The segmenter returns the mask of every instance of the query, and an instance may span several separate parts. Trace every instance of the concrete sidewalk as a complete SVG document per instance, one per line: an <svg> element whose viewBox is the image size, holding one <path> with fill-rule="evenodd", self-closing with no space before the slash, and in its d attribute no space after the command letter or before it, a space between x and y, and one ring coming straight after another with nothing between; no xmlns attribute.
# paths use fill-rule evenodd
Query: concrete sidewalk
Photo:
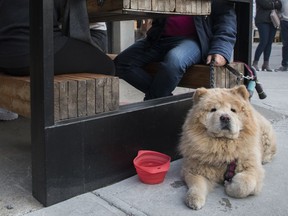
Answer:
<svg viewBox="0 0 288 216"><path fill-rule="evenodd" d="M265 166L266 176L262 193L257 196L253 196L243 199L232 199L225 194L222 186L217 187L208 197L206 204L203 209L196 211L190 209L183 203L187 189L180 176L181 160L174 161L163 183L156 185L147 185L140 182L137 175L120 182L73 198L46 208L33 198L31 192L31 172L29 122L22 118L9 122L0 122L0 216L7 216L84 216L137 215L155 216L210 215L220 216L225 215L239 216L243 215L282 216L288 216L287 200L288 188L287 184L288 176L286 169L288 162L287 158L288 152L287 142L288 138L288 102L287 98L288 92L288 72L259 72L258 76L268 97L264 100L260 100L255 90L252 102L258 110L272 122L277 136L278 151L275 160ZM121 82L121 102L130 100L131 96L135 102L143 100L143 94L128 86L125 82ZM276 68L280 66L281 58L281 44L274 44L271 57L271 67ZM186 90L176 89L180 92ZM14 134L11 140L11 133ZM252 47L255 49L256 43Z"/></svg>

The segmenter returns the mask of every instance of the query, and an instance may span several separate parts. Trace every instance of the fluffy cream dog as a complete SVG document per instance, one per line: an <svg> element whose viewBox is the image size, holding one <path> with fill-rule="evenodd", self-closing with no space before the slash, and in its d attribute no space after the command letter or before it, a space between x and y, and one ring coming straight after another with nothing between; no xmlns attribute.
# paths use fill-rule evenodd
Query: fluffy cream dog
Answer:
<svg viewBox="0 0 288 216"><path fill-rule="evenodd" d="M189 111L182 129L182 134L179 147L180 152L183 157L183 165L182 170L185 181L188 187L188 191L186 197L186 204L191 208L196 210L200 209L204 206L208 192L212 190L216 183L224 183L225 190L228 195L232 197L241 198L256 194L261 191L264 174L263 164L271 161L276 152L276 147L274 131L270 122L254 109L250 103L249 98L249 94L244 85L228 89L218 88L212 89L198 88L193 95L193 108Z"/></svg>

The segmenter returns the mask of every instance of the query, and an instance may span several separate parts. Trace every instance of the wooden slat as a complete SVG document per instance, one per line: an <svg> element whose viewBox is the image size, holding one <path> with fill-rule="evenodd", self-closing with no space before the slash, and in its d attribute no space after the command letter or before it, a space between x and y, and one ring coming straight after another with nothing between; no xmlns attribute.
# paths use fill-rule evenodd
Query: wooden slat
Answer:
<svg viewBox="0 0 288 216"><path fill-rule="evenodd" d="M112 111L113 110L117 110L119 107L120 95L119 91L120 93L119 84L119 79L113 78L115 79L111 79L111 106L110 110Z"/></svg>
<svg viewBox="0 0 288 216"><path fill-rule="evenodd" d="M174 11L176 7L175 2L176 4L175 0L152 0L152 10L155 11L161 11L172 12Z"/></svg>
<svg viewBox="0 0 288 216"><path fill-rule="evenodd" d="M133 2L137 2L137 8L134 9L142 10L146 10L151 11L152 9L152 5L151 0L140 0L142 1L136 0L131 0L131 7L133 10L132 3Z"/></svg>
<svg viewBox="0 0 288 216"><path fill-rule="evenodd" d="M91 104L91 100L96 101L94 100L95 96L95 80L90 78L84 77L80 74L68 74L64 75L60 75L64 78L76 80L76 90L74 90L75 95L73 95L74 99L75 101L76 99L77 109L77 116L80 117L88 115L92 115L95 114L95 103L92 102L92 104ZM93 92L87 88L90 88L87 86L92 86L94 92Z"/></svg>
<svg viewBox="0 0 288 216"><path fill-rule="evenodd" d="M104 99L104 87L106 83L106 79L104 78L100 78L102 79L97 79L96 82L96 92L97 92L95 97L96 105L96 113L100 113L104 112L104 108L103 104L105 104Z"/></svg>
<svg viewBox="0 0 288 216"><path fill-rule="evenodd" d="M79 78L77 75L72 74L70 75L65 75L64 77L70 78L76 81L77 81L77 116L81 117L87 115L87 79L84 78L80 76Z"/></svg>
<svg viewBox="0 0 288 216"><path fill-rule="evenodd" d="M60 119L60 93L59 86L60 86L59 82L55 82L54 80L54 119L55 121L59 121Z"/></svg>
<svg viewBox="0 0 288 216"><path fill-rule="evenodd" d="M59 109L60 119L67 119L68 117L68 82L64 81L59 83L60 84L59 89L59 100L60 104Z"/></svg>
<svg viewBox="0 0 288 216"><path fill-rule="evenodd" d="M78 108L77 101L78 103L77 96L77 81L73 80L68 80L69 87L68 90L68 118L74 118L78 116Z"/></svg>
<svg viewBox="0 0 288 216"><path fill-rule="evenodd" d="M211 10L211 4L210 6L211 1L209 0L195 0L191 2L192 1L182 0L176 0L176 12L188 14L206 15L210 14Z"/></svg>
<svg viewBox="0 0 288 216"><path fill-rule="evenodd" d="M77 81L72 78L63 76L61 75L57 75L59 76L54 76L54 83L59 83L59 120L61 120L69 118L74 118L78 116L78 111L77 90ZM58 99L56 102L55 94L54 92L54 104L58 102ZM56 113L54 109L54 111L54 116ZM56 117L55 115L55 119L56 121ZM55 105L54 108L55 110Z"/></svg>
<svg viewBox="0 0 288 216"><path fill-rule="evenodd" d="M94 79L88 79L86 82L87 89L86 93L87 101L87 115L90 116L95 114L96 112L96 103L95 99L96 89L96 83Z"/></svg>
<svg viewBox="0 0 288 216"><path fill-rule="evenodd" d="M119 108L119 79L118 77L114 77L103 75L91 74L83 73L82 76L85 77L95 78L96 82L96 102L98 101L96 108L96 113L105 111L110 111L115 110ZM103 104L103 107L100 107L100 100ZM115 57L115 54L110 57Z"/></svg>

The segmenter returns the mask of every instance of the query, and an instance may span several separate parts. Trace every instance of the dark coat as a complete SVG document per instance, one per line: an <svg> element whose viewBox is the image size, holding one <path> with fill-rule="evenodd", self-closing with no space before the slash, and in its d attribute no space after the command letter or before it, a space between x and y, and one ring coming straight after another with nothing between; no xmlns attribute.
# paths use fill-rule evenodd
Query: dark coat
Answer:
<svg viewBox="0 0 288 216"><path fill-rule="evenodd" d="M23 67L27 67L27 62L29 62L29 55L30 51L29 42L29 0L0 0L0 67L10 68L11 67L15 67L16 64L19 68ZM59 27L59 22L66 0L54 0L54 51L56 52L62 48L65 44L67 40L63 35Z"/></svg>
<svg viewBox="0 0 288 216"><path fill-rule="evenodd" d="M205 63L208 54L219 54L223 56L229 62L232 56L233 50L236 40L237 25L236 18L236 14L234 8L234 4L226 0L213 0L211 7L211 14L208 16L194 16L194 20L197 32L198 37L200 42L202 54L202 58ZM160 38L165 26L166 21L165 17L161 19L155 19L152 24L152 26L147 33L147 39L152 43L156 42Z"/></svg>
<svg viewBox="0 0 288 216"><path fill-rule="evenodd" d="M272 9L275 9L280 10L282 6L281 1L273 0L256 0L256 9L255 24L262 23L271 23L270 14Z"/></svg>

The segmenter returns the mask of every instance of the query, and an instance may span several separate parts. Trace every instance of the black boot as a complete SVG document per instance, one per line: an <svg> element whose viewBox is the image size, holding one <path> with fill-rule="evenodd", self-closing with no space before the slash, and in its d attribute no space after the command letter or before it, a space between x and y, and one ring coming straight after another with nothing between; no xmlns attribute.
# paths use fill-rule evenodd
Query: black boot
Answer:
<svg viewBox="0 0 288 216"><path fill-rule="evenodd" d="M270 67L269 65L269 61L264 61L263 65L262 66L262 71L272 72L273 71Z"/></svg>
<svg viewBox="0 0 288 216"><path fill-rule="evenodd" d="M252 67L253 66L257 72L258 70L259 72L258 61L253 61Z"/></svg>

